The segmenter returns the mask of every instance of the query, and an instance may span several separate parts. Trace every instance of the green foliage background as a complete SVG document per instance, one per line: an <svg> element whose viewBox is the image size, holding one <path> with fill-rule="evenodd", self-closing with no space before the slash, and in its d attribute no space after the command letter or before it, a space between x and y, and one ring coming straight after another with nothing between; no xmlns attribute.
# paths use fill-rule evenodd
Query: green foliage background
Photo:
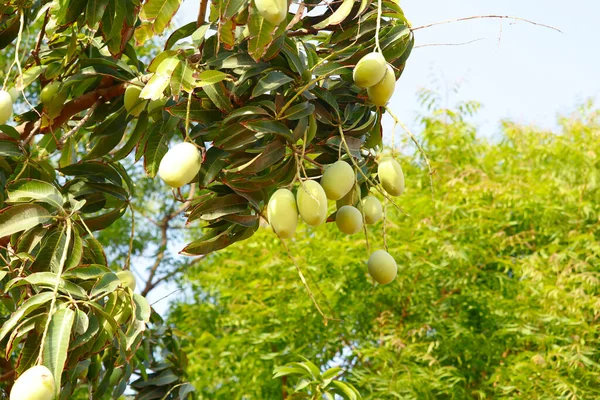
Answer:
<svg viewBox="0 0 600 400"><path fill-rule="evenodd" d="M187 270L181 284L192 283L193 290L174 306L169 319L185 342L184 349L189 359L188 374L201 397L225 399L281 399L284 384L293 387L295 380L271 379L273 368L304 356L323 367L341 363L346 371L341 378L353 383L366 399L465 399L469 398L592 399L600 396L599 339L599 190L600 114L589 104L576 115L561 119L559 134L505 122L501 138L482 139L465 119L479 107L474 103L460 104L455 111L439 108L431 92L423 96L432 101L430 114L422 120L425 151L435 163L435 201L431 199L428 175L418 156L400 155L407 179L407 191L399 202L410 218L388 205L387 245L400 266L396 281L386 286L373 286L366 269L367 250L364 235L345 236L332 226L303 229L288 245L307 277L315 295L327 314L338 319L326 326L312 305L289 258L269 228L261 228L254 237L196 263ZM382 223L368 229L371 249L383 248Z"/></svg>

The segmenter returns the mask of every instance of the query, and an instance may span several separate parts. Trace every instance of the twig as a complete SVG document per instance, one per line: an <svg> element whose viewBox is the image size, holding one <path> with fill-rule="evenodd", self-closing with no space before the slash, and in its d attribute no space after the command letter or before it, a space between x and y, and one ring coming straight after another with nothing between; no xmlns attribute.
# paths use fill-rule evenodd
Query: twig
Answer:
<svg viewBox="0 0 600 400"><path fill-rule="evenodd" d="M473 16L454 19L436 22L412 28L411 29L412 32L422 29L454 22L458 22L471 20L478 19L506 19L525 22L534 25L542 27L556 31L560 33L564 33L559 29L549 25L539 23L526 19L512 16L498 15L480 15L478 16Z"/></svg>
<svg viewBox="0 0 600 400"><path fill-rule="evenodd" d="M459 46L468 45L479 41L486 40L483 38L479 38L470 41L458 43L436 43L426 44L415 46L414 45L415 50L417 48L431 47L442 46Z"/></svg>
<svg viewBox="0 0 600 400"><path fill-rule="evenodd" d="M286 28L286 32L292 29L294 25L299 22L306 7L305 3L301 2L297 10L295 15Z"/></svg>
<svg viewBox="0 0 600 400"><path fill-rule="evenodd" d="M419 143L416 138L406 126L406 125L401 122L394 113L392 113L390 109L386 106L386 110L398 125L400 125L403 129L410 137L413 142L416 146L423 157L426 164L428 168L429 172L430 185L432 200L434 199L433 175L435 172L432 168L428 158L425 152Z"/></svg>
<svg viewBox="0 0 600 400"><path fill-rule="evenodd" d="M181 289L177 289L160 298L151 304L150 303L151 307L153 306L159 302L176 293L179 291L183 290Z"/></svg>
<svg viewBox="0 0 600 400"><path fill-rule="evenodd" d="M334 319L325 315L316 300L307 282L305 277L300 268L293 257L288 247L282 239L277 235L277 236L285 250L288 256L291 260L297 271L304 286L307 291L309 296L316 308L319 313L322 317L324 321L324 325L327 326L329 321Z"/></svg>
<svg viewBox="0 0 600 400"><path fill-rule="evenodd" d="M48 9L45 14L44 20L41 29L39 33L38 38L36 45L34 49L31 53L35 60L37 65L41 65L41 62L39 56L40 49L43 38L45 34L45 29L47 25L49 19L50 13L50 9Z"/></svg>
<svg viewBox="0 0 600 400"><path fill-rule="evenodd" d="M93 113L100 103L100 99L90 107L83 118L68 132L58 141L57 146L58 150L62 149L68 139L74 135L80 130L82 126L86 124L91 117Z"/></svg>

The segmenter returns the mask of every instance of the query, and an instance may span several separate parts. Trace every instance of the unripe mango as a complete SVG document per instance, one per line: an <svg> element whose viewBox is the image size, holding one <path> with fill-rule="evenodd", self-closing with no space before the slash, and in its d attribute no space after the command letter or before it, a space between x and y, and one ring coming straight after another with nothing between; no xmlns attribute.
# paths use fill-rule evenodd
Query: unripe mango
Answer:
<svg viewBox="0 0 600 400"><path fill-rule="evenodd" d="M372 196L366 196L362 201L362 211L365 218L365 224L374 224L383 218L383 211L381 203L376 197Z"/></svg>
<svg viewBox="0 0 600 400"><path fill-rule="evenodd" d="M275 233L281 238L290 238L294 236L298 221L298 210L296 204L296 200L292 192L287 189L278 189L271 197L268 204L267 211L268 219L271 226Z"/></svg>
<svg viewBox="0 0 600 400"><path fill-rule="evenodd" d="M403 172L399 163L393 157L384 157L380 162L378 168L378 174L380 182L387 193L393 196L399 196L403 193L405 184Z"/></svg>
<svg viewBox="0 0 600 400"><path fill-rule="evenodd" d="M129 287L132 291L134 291L136 287L136 280L134 275L131 271L127 270L123 270L116 273L117 276L121 282L123 286Z"/></svg>
<svg viewBox="0 0 600 400"><path fill-rule="evenodd" d="M199 151L194 144L186 142L177 145L167 152L161 161L159 167L158 175L166 184L174 188L178 188L188 183L196 177L200 169L202 159Z"/></svg>
<svg viewBox="0 0 600 400"><path fill-rule="evenodd" d="M13 103L12 99L10 95L7 91L0 90L0 125L5 123L9 120L12 115L13 109Z"/></svg>
<svg viewBox="0 0 600 400"><path fill-rule="evenodd" d="M288 9L288 5L287 0L255 0L255 4L257 9L263 18L272 24L278 25L285 20L287 15Z"/></svg>
<svg viewBox="0 0 600 400"><path fill-rule="evenodd" d="M341 232L351 235L357 233L362 229L363 225L363 219L362 215L358 209L352 206L344 206L339 209L336 214L336 224Z"/></svg>
<svg viewBox="0 0 600 400"><path fill-rule="evenodd" d="M50 400L54 399L55 391L55 385L54 378L51 371L46 366L38 365L26 370L15 382L10 393L10 400Z"/></svg>
<svg viewBox="0 0 600 400"><path fill-rule="evenodd" d="M387 71L381 81L373 86L368 88L367 91L369 98L373 104L377 105L382 107L386 105L392 96L395 90L396 80L393 68L388 64L387 67Z"/></svg>
<svg viewBox="0 0 600 400"><path fill-rule="evenodd" d="M366 55L357 63L354 69L353 74L354 83L361 88L367 88L375 85L383 79L387 69L387 63L383 55L377 52L373 52Z"/></svg>
<svg viewBox="0 0 600 400"><path fill-rule="evenodd" d="M131 115L135 117L139 116L149 102L146 100L140 99L140 95L142 91L142 86L132 85L127 86L124 96L124 105L127 112Z"/></svg>
<svg viewBox="0 0 600 400"><path fill-rule="evenodd" d="M10 94L13 104L15 103L18 98L19 94L19 92L15 87L11 87L8 91L9 95Z"/></svg>
<svg viewBox="0 0 600 400"><path fill-rule="evenodd" d="M338 211L342 207L348 205L354 206L360 201L361 197L361 190L359 185L355 184L353 188L343 197L339 200L337 200L336 204Z"/></svg>
<svg viewBox="0 0 600 400"><path fill-rule="evenodd" d="M312 226L317 226L322 224L327 218L327 198L325 192L320 184L311 180L306 180L300 186L297 195L297 203L299 212L303 220L308 224Z"/></svg>
<svg viewBox="0 0 600 400"><path fill-rule="evenodd" d="M369 273L374 280L380 284L384 285L393 281L397 274L397 265L394 259L390 254L383 250L376 250L370 257L368 261L368 269Z"/></svg>
<svg viewBox="0 0 600 400"><path fill-rule="evenodd" d="M337 161L326 169L321 179L321 184L326 194L328 199L334 200L338 200L345 196L352 188L356 179L353 169L349 164L343 161Z"/></svg>
<svg viewBox="0 0 600 400"><path fill-rule="evenodd" d="M40 93L40 99L41 103L47 106L51 104L58 92L61 86L61 83L57 81L52 81L43 88Z"/></svg>
<svg viewBox="0 0 600 400"><path fill-rule="evenodd" d="M46 105L48 116L52 119L56 118L61 114L64 104L68 97L67 92L62 91L55 94L51 101Z"/></svg>

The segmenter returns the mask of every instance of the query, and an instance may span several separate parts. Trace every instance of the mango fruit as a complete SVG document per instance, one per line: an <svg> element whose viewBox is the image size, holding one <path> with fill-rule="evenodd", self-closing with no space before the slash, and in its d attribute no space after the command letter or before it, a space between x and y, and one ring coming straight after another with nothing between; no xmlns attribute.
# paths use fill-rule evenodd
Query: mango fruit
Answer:
<svg viewBox="0 0 600 400"><path fill-rule="evenodd" d="M21 374L12 387L10 394L10 400L52 400L55 396L55 382L52 372L46 367L41 365L30 368Z"/></svg>
<svg viewBox="0 0 600 400"><path fill-rule="evenodd" d="M344 233L351 235L359 232L363 227L363 217L360 211L356 208L352 206L347 205L342 207L337 211L336 216L336 224L339 230Z"/></svg>
<svg viewBox="0 0 600 400"><path fill-rule="evenodd" d="M167 152L160 162L158 174L161 179L168 185L174 188L178 188L192 181L197 175L200 169L202 160L201 155L199 151L194 144L186 142L178 144Z"/></svg>
<svg viewBox="0 0 600 400"><path fill-rule="evenodd" d="M352 188L355 183L356 179L353 169L346 161L338 161L326 168L320 182L329 200L338 200L345 196Z"/></svg>
<svg viewBox="0 0 600 400"><path fill-rule="evenodd" d="M386 72L383 79L378 83L371 87L367 88L368 97L373 104L383 107L388 103L392 96L394 92L396 83L396 79L393 68L388 64Z"/></svg>
<svg viewBox="0 0 600 400"><path fill-rule="evenodd" d="M55 97L58 93L61 87L61 83L58 81L52 81L43 88L40 93L40 102L46 106L49 106L53 101Z"/></svg>
<svg viewBox="0 0 600 400"><path fill-rule="evenodd" d="M383 216L383 210L380 200L373 196L366 196L362 201L362 211L365 218L365 224L374 224L381 220Z"/></svg>
<svg viewBox="0 0 600 400"><path fill-rule="evenodd" d="M353 206L357 205L361 198L362 193L359 185L355 184L353 188L342 198L336 201L336 205L338 210L345 205L349 205Z"/></svg>
<svg viewBox="0 0 600 400"><path fill-rule="evenodd" d="M318 182L310 180L306 180L298 187L297 200L298 210L302 218L308 225L315 226L321 225L327 219L327 197L323 188Z"/></svg>
<svg viewBox="0 0 600 400"><path fill-rule="evenodd" d="M392 196L399 196L404 192L405 184L403 171L399 163L392 157L384 157L380 162L378 166L378 174L379 180L385 191Z"/></svg>
<svg viewBox="0 0 600 400"><path fill-rule="evenodd" d="M369 273L374 280L380 284L384 285L393 281L397 274L397 265L393 257L387 252L383 250L376 250L370 257L368 261L368 269Z"/></svg>
<svg viewBox="0 0 600 400"><path fill-rule="evenodd" d="M7 91L0 90L0 125L5 124L9 120L12 115L13 109L13 103L12 99L10 95Z"/></svg>
<svg viewBox="0 0 600 400"><path fill-rule="evenodd" d="M127 270L123 270L116 273L117 276L121 282L123 286L128 287L133 291L135 290L136 286L136 280L134 275L131 271Z"/></svg>
<svg viewBox="0 0 600 400"><path fill-rule="evenodd" d="M377 84L384 78L387 70L387 63L383 55L377 52L373 52L366 55L357 63L354 69L353 74L354 83L361 88L368 88Z"/></svg>
<svg viewBox="0 0 600 400"><path fill-rule="evenodd" d="M263 18L267 21L274 25L278 25L285 20L287 15L288 9L288 4L287 0L255 0L255 4L258 11Z"/></svg>
<svg viewBox="0 0 600 400"><path fill-rule="evenodd" d="M139 116L149 102L146 100L140 99L140 95L142 91L143 87L133 84L126 87L124 98L124 105L127 112L131 115L135 117Z"/></svg>
<svg viewBox="0 0 600 400"><path fill-rule="evenodd" d="M294 236L298 221L298 211L295 198L292 192L287 189L279 189L270 198L267 208L267 216L270 224L274 232L281 238L290 238Z"/></svg>

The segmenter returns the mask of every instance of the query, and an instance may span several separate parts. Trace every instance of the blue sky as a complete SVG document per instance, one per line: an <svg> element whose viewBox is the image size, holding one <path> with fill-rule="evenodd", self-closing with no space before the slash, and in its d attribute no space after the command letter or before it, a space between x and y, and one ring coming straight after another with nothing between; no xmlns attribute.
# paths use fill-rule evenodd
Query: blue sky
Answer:
<svg viewBox="0 0 600 400"><path fill-rule="evenodd" d="M422 88L437 90L444 96L448 96L449 105L461 100L477 100L484 106L474 121L483 135L493 135L499 131L500 121L505 118L550 129L556 127L556 115L570 113L586 99L600 97L600 49L598 45L600 26L596 18L600 13L600 0L572 0L568 2L556 0L401 0L401 5L414 26L461 17L490 14L516 16L560 28L563 34L526 23L506 20L486 19L453 23L416 31L416 44L462 43L480 39L472 44L460 46L438 46L415 48L391 102L391 108L409 126L415 127L415 118L422 111L417 100L416 92ZM199 0L185 0L176 20L179 25L196 19ZM459 86L458 94L451 89Z"/></svg>

